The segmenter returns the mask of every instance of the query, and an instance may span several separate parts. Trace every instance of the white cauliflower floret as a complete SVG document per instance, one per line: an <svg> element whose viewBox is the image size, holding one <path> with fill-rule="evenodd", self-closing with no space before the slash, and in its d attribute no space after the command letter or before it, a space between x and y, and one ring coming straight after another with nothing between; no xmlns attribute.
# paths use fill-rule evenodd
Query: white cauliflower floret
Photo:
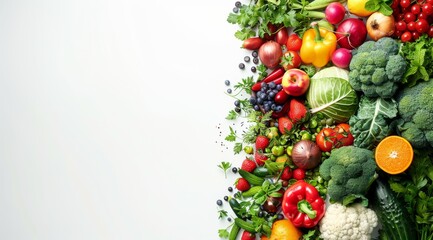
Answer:
<svg viewBox="0 0 433 240"><path fill-rule="evenodd" d="M329 204L326 210L325 214L319 224L321 235L319 236L325 240L370 240L373 230L378 224L378 219L374 211L359 204L358 203L347 207L339 203Z"/></svg>

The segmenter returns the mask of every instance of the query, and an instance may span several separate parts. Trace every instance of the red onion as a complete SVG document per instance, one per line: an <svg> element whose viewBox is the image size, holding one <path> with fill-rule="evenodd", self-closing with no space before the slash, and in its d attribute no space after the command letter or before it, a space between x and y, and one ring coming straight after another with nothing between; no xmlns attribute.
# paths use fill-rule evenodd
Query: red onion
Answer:
<svg viewBox="0 0 433 240"><path fill-rule="evenodd" d="M301 140L294 145L292 151L292 160L295 165L299 168L304 169L311 169L316 167L320 164L322 155L322 153L320 149L316 143L312 141L308 140Z"/></svg>
<svg viewBox="0 0 433 240"><path fill-rule="evenodd" d="M359 47L366 39L367 35L367 31L366 27L364 23L361 19L355 18L348 18L341 23L337 28L336 33L337 41L340 47L349 49L353 49Z"/></svg>
<svg viewBox="0 0 433 240"><path fill-rule="evenodd" d="M281 45L276 42L272 40L265 42L259 49L258 54L261 61L265 66L271 69L277 67L279 64L283 55Z"/></svg>

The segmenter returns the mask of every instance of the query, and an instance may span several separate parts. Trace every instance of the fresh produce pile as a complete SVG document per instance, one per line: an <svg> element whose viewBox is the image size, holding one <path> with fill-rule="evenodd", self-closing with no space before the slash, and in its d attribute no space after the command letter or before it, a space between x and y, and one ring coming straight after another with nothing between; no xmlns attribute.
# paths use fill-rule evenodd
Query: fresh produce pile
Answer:
<svg viewBox="0 0 433 240"><path fill-rule="evenodd" d="M278 240L305 239L424 239L433 239L433 80L433 2L429 0L346 0L251 0L251 2L236 2L227 19L228 23L238 25L238 30L233 34L247 54L237 68L245 73L245 78L235 81L226 80L227 95L234 98L234 106L225 118L230 124L224 141L233 146L233 154L241 157L242 161L224 160L218 165L226 178L230 175L236 181L230 182L223 199L217 199L219 220L227 226L217 231L221 239L261 239Z"/></svg>

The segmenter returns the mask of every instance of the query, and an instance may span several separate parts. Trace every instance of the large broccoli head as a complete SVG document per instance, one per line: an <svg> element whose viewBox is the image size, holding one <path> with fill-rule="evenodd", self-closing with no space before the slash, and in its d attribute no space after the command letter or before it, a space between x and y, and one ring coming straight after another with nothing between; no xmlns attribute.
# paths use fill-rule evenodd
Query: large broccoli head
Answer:
<svg viewBox="0 0 433 240"><path fill-rule="evenodd" d="M366 192L375 175L376 165L374 158L373 151L352 146L346 146L332 150L330 157L321 164L319 170L321 176L326 180L328 180L328 194L332 201L343 202L344 197L352 194L359 195L364 195Z"/></svg>
<svg viewBox="0 0 433 240"><path fill-rule="evenodd" d="M396 120L397 124L397 133L409 141L414 148L433 148L433 79L426 82L420 82L416 85L412 87L405 87L397 96L399 118Z"/></svg>
<svg viewBox="0 0 433 240"><path fill-rule="evenodd" d="M353 88L358 91L362 91L367 97L375 97L390 98L395 94L398 87L398 83L401 82L403 74L405 73L407 64L404 58L399 53L399 45L397 41L389 37L380 38L377 42L371 41L366 41L355 51L353 51L353 56L350 65L349 81Z"/></svg>

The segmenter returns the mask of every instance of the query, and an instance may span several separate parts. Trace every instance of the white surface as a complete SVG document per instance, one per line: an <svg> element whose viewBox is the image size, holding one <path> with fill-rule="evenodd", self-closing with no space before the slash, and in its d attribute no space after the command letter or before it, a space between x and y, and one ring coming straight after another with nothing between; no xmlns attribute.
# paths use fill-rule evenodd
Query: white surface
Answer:
<svg viewBox="0 0 433 240"><path fill-rule="evenodd" d="M235 27L225 21L235 1L205 2L197 0L173 1L111 0L16 0L12 1L2 0L0 4L0 239L16 240L89 239L218 239L217 230L220 226L215 201L226 193L228 182L216 165L223 161L231 161L232 152L223 150L215 141L220 140L217 127L218 123L226 124L224 118L233 101L224 95L224 79L235 81L240 74L237 64L241 61L240 43L233 38Z"/></svg>

